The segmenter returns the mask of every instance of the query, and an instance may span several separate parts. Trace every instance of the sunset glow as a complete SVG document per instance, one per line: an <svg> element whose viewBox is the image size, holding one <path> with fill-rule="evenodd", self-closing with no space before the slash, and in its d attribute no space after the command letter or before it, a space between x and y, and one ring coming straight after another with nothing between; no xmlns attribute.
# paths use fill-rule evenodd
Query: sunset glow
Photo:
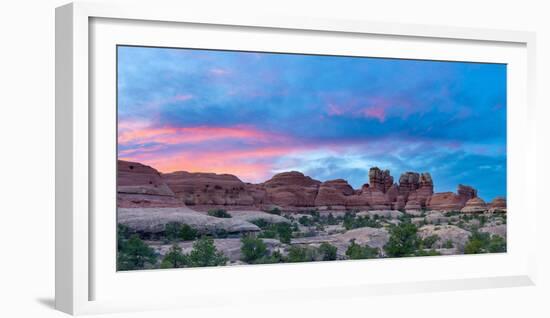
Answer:
<svg viewBox="0 0 550 318"><path fill-rule="evenodd" d="M390 170L395 179L404 171L431 171L438 191L454 191L457 184L474 184L485 199L506 194L506 65L497 64L467 63L325 56L175 49L118 46L118 154L120 159L139 162L152 166L162 172L180 171L226 173L235 175L245 182L263 182L277 172L296 170L321 181L339 178L347 179L355 189L368 182L368 168L375 166Z"/></svg>

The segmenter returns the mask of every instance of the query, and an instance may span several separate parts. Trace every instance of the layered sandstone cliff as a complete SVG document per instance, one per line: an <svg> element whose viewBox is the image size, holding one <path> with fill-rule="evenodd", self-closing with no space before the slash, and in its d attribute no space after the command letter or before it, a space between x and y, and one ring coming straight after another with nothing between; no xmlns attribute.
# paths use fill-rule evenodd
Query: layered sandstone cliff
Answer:
<svg viewBox="0 0 550 318"><path fill-rule="evenodd" d="M256 207L277 206L290 210L304 208L381 210L403 210L409 212L425 210L476 212L490 211L506 211L506 199L498 198L487 204L477 196L477 190L470 186L458 185L457 192L434 193L434 184L430 173L404 172L396 184L389 170L382 170L376 167L371 168L368 175L369 181L359 189L354 189L345 179L338 179L321 182L296 171L279 173L263 183L257 184L245 183L235 176L228 174L177 172L161 174L151 167L131 162L118 161L118 207L169 207L202 205L223 206L252 206Z"/></svg>

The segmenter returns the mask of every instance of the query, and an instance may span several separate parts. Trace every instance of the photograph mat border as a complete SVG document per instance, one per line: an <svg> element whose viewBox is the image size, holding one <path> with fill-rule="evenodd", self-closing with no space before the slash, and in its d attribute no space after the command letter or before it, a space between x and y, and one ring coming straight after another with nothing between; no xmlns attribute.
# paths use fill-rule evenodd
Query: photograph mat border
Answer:
<svg viewBox="0 0 550 318"><path fill-rule="evenodd" d="M179 307L189 305L174 301L163 302L159 298L138 305L130 301L89 301L88 271L89 231L88 209L89 175L94 167L89 165L88 138L89 127L88 106L88 52L89 18L95 17L199 23L310 30L319 30L361 33L462 39L509 42L525 44L528 56L528 109L524 121L530 129L525 134L534 137L534 34L526 32L484 30L461 28L407 25L388 23L376 23L353 21L318 20L283 17L248 17L244 16L214 17L208 14L186 14L174 7L165 7L152 10L147 6L125 6L78 3L58 8L56 12L56 308L69 313L92 313L163 308L174 305ZM535 276L534 251L530 249L529 270L517 277L499 278L488 285L489 278L474 281L463 280L460 286L486 286L528 284ZM422 290L422 283L402 284L403 290ZM527 214L534 216L534 200L526 200ZM527 140L525 144L530 154L534 155L534 138ZM347 289L361 288L361 295L368 294L368 286L358 287L345 287ZM531 161L525 162L534 169L533 156L524 155ZM533 174L525 178L535 178ZM528 224L534 229L535 224Z"/></svg>

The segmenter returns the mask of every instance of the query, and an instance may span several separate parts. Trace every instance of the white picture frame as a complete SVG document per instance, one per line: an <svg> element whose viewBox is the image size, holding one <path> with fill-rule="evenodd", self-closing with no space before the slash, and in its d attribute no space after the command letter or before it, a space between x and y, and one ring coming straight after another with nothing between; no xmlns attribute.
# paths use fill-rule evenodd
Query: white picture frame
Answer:
<svg viewBox="0 0 550 318"><path fill-rule="evenodd" d="M216 304L229 304L247 301L265 301L271 294L279 301L328 297L332 298L423 291L436 291L529 285L535 283L535 224L536 214L534 193L521 190L520 184L536 184L535 151L534 59L535 34L528 32L491 30L359 21L324 20L279 16L227 16L190 12L184 4L167 7L154 7L138 4L130 6L78 2L57 8L56 15L56 309L72 314L80 314L176 307L208 306L211 297L228 290L213 284L232 286L230 295L225 294ZM302 42L300 36L310 37L311 47L302 46L297 52L318 52L326 40L341 41L341 51L352 47L359 37L394 43L388 50L398 50L400 44L416 42L415 49L405 54L410 58L456 59L510 63L513 77L509 82L508 138L509 148L508 182L509 202L509 252L503 255L455 256L428 258L356 261L307 264L248 266L184 270L142 271L131 273L112 272L113 254L102 253L115 237L115 231L104 230L104 240L93 235L100 228L112 225L112 218L92 214L98 206L116 208L97 196L102 189L115 195L114 161L110 161L109 138L115 139L116 130L106 129L99 133L97 124L113 126L113 96L108 84L114 84L112 51L102 49L116 44L185 45L175 35L180 27L187 27L189 41L214 41L218 36L220 48L259 48L274 50L274 45L257 41L247 46L248 31L252 30L257 34L268 33L279 38L287 36L291 44ZM157 287L179 278L194 288L194 292L159 291ZM234 45L224 41L216 32L231 28L235 34L225 34L243 39ZM140 296L132 292L138 279L140 286L150 287L155 292ZM365 44L354 48L359 55L364 54L369 47ZM278 277L296 277L294 284L286 284ZM263 276L271 280L265 287L256 284ZM200 38L202 27L208 28L211 35ZM397 274L408 268L414 273L407 276ZM381 49L373 55L394 55ZM336 277L326 275L333 272L346 273ZM437 53L429 53L435 46L442 47ZM137 37L132 30L139 27L141 36ZM280 50L293 50L280 44ZM103 107L92 107L99 101ZM452 53L446 46L456 47Z"/></svg>

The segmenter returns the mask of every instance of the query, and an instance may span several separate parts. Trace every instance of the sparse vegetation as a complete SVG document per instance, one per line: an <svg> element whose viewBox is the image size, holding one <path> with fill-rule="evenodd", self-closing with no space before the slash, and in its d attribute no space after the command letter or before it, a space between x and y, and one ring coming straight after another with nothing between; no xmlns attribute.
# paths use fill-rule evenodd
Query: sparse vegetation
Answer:
<svg viewBox="0 0 550 318"><path fill-rule="evenodd" d="M128 240L123 240L119 242L117 254L117 270L125 271L126 270L131 270L142 269L154 266L156 262L156 255L153 249L151 248L141 240L137 234L132 234Z"/></svg>
<svg viewBox="0 0 550 318"><path fill-rule="evenodd" d="M417 234L417 228L414 224L410 223L400 223L402 224L391 226L390 229L390 237L388 243L384 247L387 255L391 257L400 257L409 256L413 254L418 248L421 241Z"/></svg>
<svg viewBox="0 0 550 318"><path fill-rule="evenodd" d="M288 253L288 257L287 261L292 263L297 262L304 262L315 261L317 256L317 253L316 249L312 248L296 246L291 246Z"/></svg>
<svg viewBox="0 0 550 318"><path fill-rule="evenodd" d="M350 259L364 259L375 258L378 256L379 252L377 248L373 248L368 246L369 245L360 246L362 245L356 243L355 240L352 240L346 251L346 256Z"/></svg>
<svg viewBox="0 0 550 318"><path fill-rule="evenodd" d="M337 258L337 250L336 246L334 246L328 243L325 242L320 245L319 250L320 254L322 255L322 259L323 261L327 261L336 260Z"/></svg>
<svg viewBox="0 0 550 318"><path fill-rule="evenodd" d="M421 248L425 248L429 249L433 247L433 246L439 239L440 238L436 235L430 235L432 236L425 237L425 238L421 240Z"/></svg>
<svg viewBox="0 0 550 318"><path fill-rule="evenodd" d="M213 239L208 237L204 237L197 240L193 245L193 249L189 255L189 266L192 267L218 266L225 265L227 261L227 259L224 254L216 249Z"/></svg>
<svg viewBox="0 0 550 318"><path fill-rule="evenodd" d="M160 268L179 268L187 266L189 263L188 256L183 254L182 253L182 249L177 244L173 244L169 251L164 257L160 265Z"/></svg>
<svg viewBox="0 0 550 318"><path fill-rule="evenodd" d="M506 252L506 241L501 237L497 235L492 235L488 233L474 231L465 246L464 251L465 254L495 253L502 252Z"/></svg>
<svg viewBox="0 0 550 318"><path fill-rule="evenodd" d="M185 241L197 239L197 231L187 224L183 224L176 222L171 222L166 224L164 233L167 240L171 242L181 240Z"/></svg>
<svg viewBox="0 0 550 318"><path fill-rule="evenodd" d="M263 257L267 256L268 252L267 247L264 242L260 239L249 236L246 236L241 239L241 248L242 260L248 263L253 263L259 259L263 258Z"/></svg>
<svg viewBox="0 0 550 318"><path fill-rule="evenodd" d="M222 209L212 209L207 212L208 215L211 216L219 218L230 218L232 217L226 210Z"/></svg>

